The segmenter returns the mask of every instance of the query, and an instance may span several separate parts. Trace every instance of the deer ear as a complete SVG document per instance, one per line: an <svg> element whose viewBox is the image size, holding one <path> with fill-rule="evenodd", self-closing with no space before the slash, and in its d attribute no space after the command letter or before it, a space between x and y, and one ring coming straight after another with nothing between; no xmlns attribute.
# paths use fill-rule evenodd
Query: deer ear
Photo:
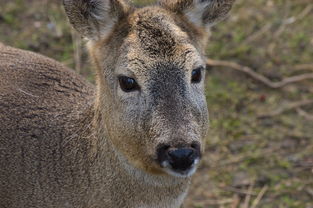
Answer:
<svg viewBox="0 0 313 208"><path fill-rule="evenodd" d="M127 14L130 8L129 4L123 0L63 0L65 10L70 22L73 26L80 34L88 39L93 40L97 40L106 35L111 31L116 22Z"/></svg>
<svg viewBox="0 0 313 208"><path fill-rule="evenodd" d="M181 13L185 15L191 22L198 26L208 28L226 17L229 12L230 11L235 0L170 0L172 1L164 0L160 0L159 3L164 7L176 13Z"/></svg>

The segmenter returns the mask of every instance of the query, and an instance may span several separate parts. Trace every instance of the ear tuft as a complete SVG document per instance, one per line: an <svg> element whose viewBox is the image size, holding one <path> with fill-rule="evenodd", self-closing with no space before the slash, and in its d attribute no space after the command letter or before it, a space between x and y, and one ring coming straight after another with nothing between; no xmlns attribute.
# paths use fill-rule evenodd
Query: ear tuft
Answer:
<svg viewBox="0 0 313 208"><path fill-rule="evenodd" d="M128 4L122 0L63 0L64 7L69 20L75 29L83 36L89 39L93 40L97 40L106 35L110 32L112 28L118 20L127 14L130 8Z"/></svg>

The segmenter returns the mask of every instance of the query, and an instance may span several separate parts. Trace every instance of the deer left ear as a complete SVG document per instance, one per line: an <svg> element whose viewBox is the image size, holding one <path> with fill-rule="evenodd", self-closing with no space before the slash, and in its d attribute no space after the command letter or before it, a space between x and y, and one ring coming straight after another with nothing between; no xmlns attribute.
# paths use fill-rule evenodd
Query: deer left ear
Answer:
<svg viewBox="0 0 313 208"><path fill-rule="evenodd" d="M200 27L208 28L211 26L224 19L230 11L235 0L170 0L172 1L164 0L160 0L159 2L161 6L176 13L181 13L185 15L192 23Z"/></svg>
<svg viewBox="0 0 313 208"><path fill-rule="evenodd" d="M98 40L108 35L112 30L114 26L122 17L127 15L128 11L130 10L130 6L127 0L63 0L64 7L67 15L71 23L74 27L81 35L90 40Z"/></svg>

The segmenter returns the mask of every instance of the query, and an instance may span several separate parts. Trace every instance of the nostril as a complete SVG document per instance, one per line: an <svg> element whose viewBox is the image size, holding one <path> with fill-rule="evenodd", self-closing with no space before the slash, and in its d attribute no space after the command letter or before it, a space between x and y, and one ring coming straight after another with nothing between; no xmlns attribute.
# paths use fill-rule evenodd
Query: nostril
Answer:
<svg viewBox="0 0 313 208"><path fill-rule="evenodd" d="M200 144L197 142L193 142L191 145L192 148L196 150L200 150Z"/></svg>
<svg viewBox="0 0 313 208"><path fill-rule="evenodd" d="M169 149L170 147L170 145L161 145L159 148L165 151Z"/></svg>
<svg viewBox="0 0 313 208"><path fill-rule="evenodd" d="M191 145L191 149L192 147L195 151L196 156L201 157L201 147L199 142L193 142Z"/></svg>
<svg viewBox="0 0 313 208"><path fill-rule="evenodd" d="M161 144L163 145L159 145L159 147L157 149L157 159L159 162L160 163L161 163L166 160L168 159L168 151L170 147L169 145Z"/></svg>

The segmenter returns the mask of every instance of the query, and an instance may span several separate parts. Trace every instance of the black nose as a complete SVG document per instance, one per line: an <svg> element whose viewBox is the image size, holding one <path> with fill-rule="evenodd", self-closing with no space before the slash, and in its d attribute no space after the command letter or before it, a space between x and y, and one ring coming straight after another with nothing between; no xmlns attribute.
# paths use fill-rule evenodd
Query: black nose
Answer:
<svg viewBox="0 0 313 208"><path fill-rule="evenodd" d="M191 167L194 163L196 158L199 156L194 149L190 148L179 148L181 149L177 149L168 151L169 161L170 164L174 170L184 171L190 169Z"/></svg>
<svg viewBox="0 0 313 208"><path fill-rule="evenodd" d="M200 159L201 155L200 150L200 144L196 142L195 142L190 145L191 146L177 147L173 147L169 145L165 145L163 144L158 147L157 152L157 157L158 161L162 167L167 167L167 163L171 168L176 171L185 171L191 168L197 159Z"/></svg>

